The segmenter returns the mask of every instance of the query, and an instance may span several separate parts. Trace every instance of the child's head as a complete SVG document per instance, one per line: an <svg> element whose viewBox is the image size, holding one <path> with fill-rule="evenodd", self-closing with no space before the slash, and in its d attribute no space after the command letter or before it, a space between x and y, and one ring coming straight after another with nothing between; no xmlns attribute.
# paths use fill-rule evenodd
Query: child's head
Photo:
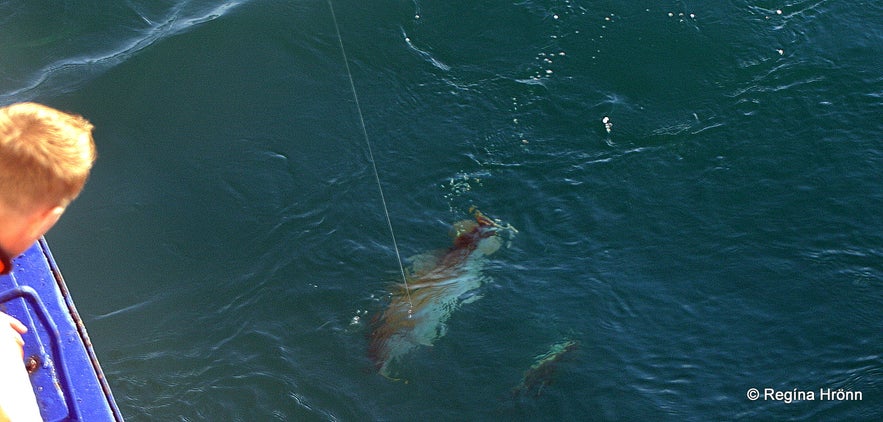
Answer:
<svg viewBox="0 0 883 422"><path fill-rule="evenodd" d="M0 108L0 216L14 221L4 221L3 225L35 219L37 215L51 212L57 214L52 221L44 221L30 231L38 236L29 240L30 244L48 230L68 204L77 196L84 186L96 157L96 151L91 132L93 127L86 119L34 103L19 103ZM11 254L17 251L8 250Z"/></svg>
<svg viewBox="0 0 883 422"><path fill-rule="evenodd" d="M96 157L95 145L91 135L92 125L82 117L65 113L34 103L20 103L0 108L0 201L11 210L26 211L34 207L65 206L77 196L83 187Z"/></svg>

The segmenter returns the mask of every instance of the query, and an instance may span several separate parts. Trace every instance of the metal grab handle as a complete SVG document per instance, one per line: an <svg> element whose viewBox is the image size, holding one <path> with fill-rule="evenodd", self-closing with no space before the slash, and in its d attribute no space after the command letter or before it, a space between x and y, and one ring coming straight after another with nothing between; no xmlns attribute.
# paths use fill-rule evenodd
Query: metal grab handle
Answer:
<svg viewBox="0 0 883 422"><path fill-rule="evenodd" d="M56 357L53 361L58 370L57 372L61 382L62 388L62 394L65 400L68 411L67 415L60 420L74 419L78 421L82 419L77 407L76 402L72 394L74 390L65 359L62 353L61 347L62 343L60 333L57 327L36 291L31 286L18 286L0 293L0 302L5 302L17 298L22 298L31 305L32 309L36 311L37 316L43 326L47 328L47 333L50 339L50 345L51 353Z"/></svg>

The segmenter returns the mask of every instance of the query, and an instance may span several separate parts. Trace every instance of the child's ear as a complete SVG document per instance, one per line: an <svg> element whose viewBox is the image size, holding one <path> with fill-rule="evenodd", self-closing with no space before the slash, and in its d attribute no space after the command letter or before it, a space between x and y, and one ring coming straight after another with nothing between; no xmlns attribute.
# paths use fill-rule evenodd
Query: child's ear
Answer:
<svg viewBox="0 0 883 422"><path fill-rule="evenodd" d="M65 211L66 207L62 206L55 206L35 215L32 221L30 229L31 229L30 233L34 239L38 239L51 229Z"/></svg>

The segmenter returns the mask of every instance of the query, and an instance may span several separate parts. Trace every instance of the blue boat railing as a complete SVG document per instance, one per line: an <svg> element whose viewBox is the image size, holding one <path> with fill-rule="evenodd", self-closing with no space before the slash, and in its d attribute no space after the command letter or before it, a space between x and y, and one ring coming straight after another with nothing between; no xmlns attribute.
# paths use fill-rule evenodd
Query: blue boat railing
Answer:
<svg viewBox="0 0 883 422"><path fill-rule="evenodd" d="M24 341L25 364L35 393L42 417L46 421L110 421L117 422L123 420L94 352L83 322L78 314L62 277L43 238L14 261L14 270L8 275L0 277L0 310L18 319L28 327L28 332L23 335Z"/></svg>
<svg viewBox="0 0 883 422"><path fill-rule="evenodd" d="M19 286L0 294L0 303L5 303L16 298L23 298L30 305L29 309L35 312L49 339L52 354L44 353L38 357L34 355L29 356L28 372L32 374L37 371L51 372L55 369L55 374L50 376L61 381L58 385L58 389L63 400L63 404L69 411L59 420L82 419L77 408L77 402L71 397L75 387L71 382L65 362L63 349L58 329L36 291L28 286ZM59 357L57 361L51 356ZM49 398L43 397L44 402ZM57 371L54 367L57 362Z"/></svg>

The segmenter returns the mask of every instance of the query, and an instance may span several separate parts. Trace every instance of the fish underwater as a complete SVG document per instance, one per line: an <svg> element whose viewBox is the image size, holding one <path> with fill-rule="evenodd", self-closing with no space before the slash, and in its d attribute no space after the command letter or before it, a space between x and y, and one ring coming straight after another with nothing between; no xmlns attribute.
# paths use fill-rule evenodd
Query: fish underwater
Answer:
<svg viewBox="0 0 883 422"><path fill-rule="evenodd" d="M551 384L557 368L557 364L570 355L578 347L578 342L568 339L553 344L546 353L536 356L533 364L524 374L521 383L512 390L512 396L531 395L538 397L542 394L544 388Z"/></svg>
<svg viewBox="0 0 883 422"><path fill-rule="evenodd" d="M397 363L405 356L420 346L429 346L446 334L445 322L460 305L473 302L481 297L475 293L486 279L481 273L486 257L497 251L504 243L503 233L511 238L517 231L509 225L503 226L487 217L473 207L469 210L475 220L464 220L454 223L451 232L453 243L448 249L416 256L410 259L411 264L405 275L405 283L396 284L393 288L389 304L382 313L373 320L369 343L369 355L379 373L388 378L395 380Z"/></svg>

